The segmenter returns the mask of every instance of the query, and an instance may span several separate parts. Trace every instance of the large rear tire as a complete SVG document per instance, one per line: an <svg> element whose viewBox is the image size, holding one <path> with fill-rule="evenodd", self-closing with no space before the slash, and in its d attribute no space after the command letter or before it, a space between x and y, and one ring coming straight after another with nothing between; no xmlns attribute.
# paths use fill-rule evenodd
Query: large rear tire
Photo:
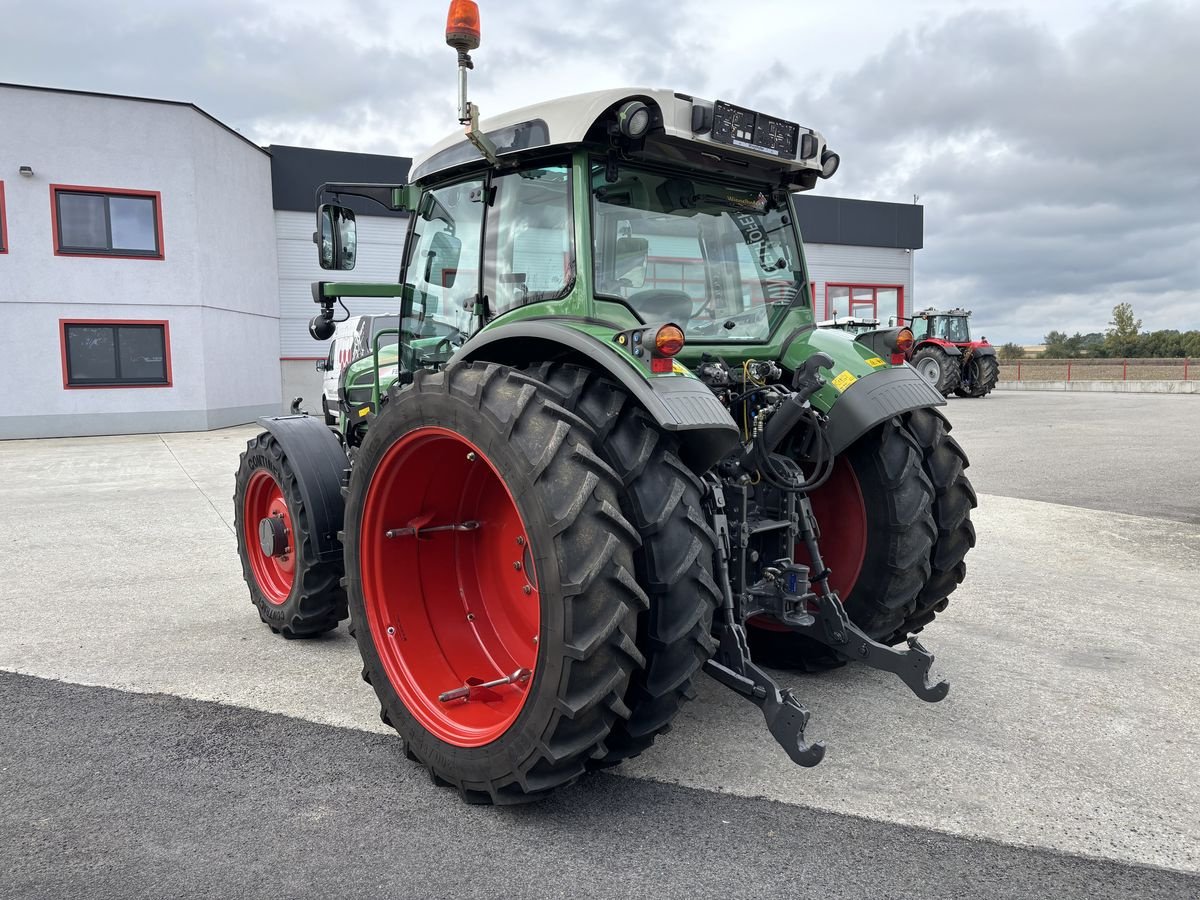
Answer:
<svg viewBox="0 0 1200 900"><path fill-rule="evenodd" d="M528 376L499 365L463 364L436 374L420 371L412 385L396 391L370 426L356 459L348 493L345 538L349 600L365 674L380 699L382 719L402 734L408 754L427 768L436 782L453 785L468 802L518 803L535 799L582 776L590 759L604 757L612 727L630 715L624 701L632 675L645 664L635 642L638 615L648 604L632 573L637 534L619 510L620 478L591 450L591 429L559 403L555 394ZM466 699L442 700L439 695L463 686L492 681L522 671L528 674L514 683L472 690ZM462 530L428 531L449 524Z"/></svg>
<svg viewBox="0 0 1200 900"><path fill-rule="evenodd" d="M250 440L240 458L234 493L235 531L240 560L250 596L264 623L286 638L311 637L333 629L348 616L346 594L340 583L343 572L341 561L319 562L309 532L309 520L293 464L275 437L266 431Z"/></svg>
<svg viewBox="0 0 1200 900"><path fill-rule="evenodd" d="M937 534L930 553L930 576L921 591L914 610L894 637L896 642L910 634L919 631L947 606L949 597L964 580L966 573L965 556L975 546L976 536L970 513L977 505L976 494L965 473L970 461L958 443L949 433L952 425L936 408L913 410L905 416L909 432L915 437L922 451L923 467L934 489L933 513Z"/></svg>
<svg viewBox="0 0 1200 900"><path fill-rule="evenodd" d="M646 660L646 668L634 674L625 701L631 712L630 719L616 723L606 743L607 753L591 763L595 767L611 766L646 750L658 735L666 732L682 704L693 696L692 680L716 647L711 635L713 613L719 604L720 591L712 575L716 545L702 505L702 483L678 456L678 438L665 432L616 383L582 367L546 363L529 372L559 393L563 405L580 416L596 433L593 449L616 471L622 482L621 508L640 535L641 543L634 556L636 578L649 597L649 609L640 616L637 643Z"/></svg>
<svg viewBox="0 0 1200 900"><path fill-rule="evenodd" d="M962 386L956 387L955 392L959 397L980 398L984 397L994 389L998 381L999 373L999 365L997 359L992 355L982 356L973 354L964 367Z"/></svg>
<svg viewBox="0 0 1200 900"><path fill-rule="evenodd" d="M837 462L834 475L811 497L821 532L820 544L824 563L831 569L830 587L837 591L851 620L872 638L893 643L903 639L905 624L916 612L919 598L931 575L930 554L937 534L934 517L934 489L924 468L922 447L903 420L897 416L884 422L856 441ZM752 655L768 666L816 670L840 663L825 647L768 621L749 631ZM797 547L797 558L804 562L805 554Z"/></svg>
<svg viewBox="0 0 1200 900"><path fill-rule="evenodd" d="M926 344L913 354L911 365L937 390L947 398L959 388L961 375L959 358L950 356L945 350L935 344Z"/></svg>

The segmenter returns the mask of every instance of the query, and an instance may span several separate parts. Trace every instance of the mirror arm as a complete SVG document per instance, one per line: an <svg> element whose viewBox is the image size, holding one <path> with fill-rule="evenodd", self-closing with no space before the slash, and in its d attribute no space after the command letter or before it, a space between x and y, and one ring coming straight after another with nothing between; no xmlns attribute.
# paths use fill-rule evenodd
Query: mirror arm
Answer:
<svg viewBox="0 0 1200 900"><path fill-rule="evenodd" d="M411 185L397 185L362 183L324 183L317 188L315 196L315 206L321 205L324 194L347 195L370 200L391 211L408 211L413 208L414 192Z"/></svg>

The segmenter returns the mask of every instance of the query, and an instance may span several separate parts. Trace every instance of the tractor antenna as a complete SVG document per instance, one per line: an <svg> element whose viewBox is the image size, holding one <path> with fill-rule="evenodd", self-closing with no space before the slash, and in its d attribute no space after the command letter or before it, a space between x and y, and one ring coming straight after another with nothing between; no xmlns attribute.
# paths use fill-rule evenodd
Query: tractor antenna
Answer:
<svg viewBox="0 0 1200 900"><path fill-rule="evenodd" d="M477 49L481 42L480 15L476 0L451 0L446 25L446 43L458 53L458 117L460 124L464 125L466 137L492 165L498 164L497 150L493 142L479 130L479 108L468 100L468 70L474 67L469 52Z"/></svg>

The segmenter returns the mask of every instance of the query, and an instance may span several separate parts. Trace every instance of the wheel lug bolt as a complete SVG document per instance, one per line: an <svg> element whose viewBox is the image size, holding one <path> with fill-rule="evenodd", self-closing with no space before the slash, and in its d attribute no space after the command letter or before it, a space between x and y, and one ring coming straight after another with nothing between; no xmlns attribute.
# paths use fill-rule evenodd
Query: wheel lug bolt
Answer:
<svg viewBox="0 0 1200 900"><path fill-rule="evenodd" d="M473 452L467 452L466 459L473 462L476 458L476 454Z"/></svg>
<svg viewBox="0 0 1200 900"><path fill-rule="evenodd" d="M469 621L474 621L475 619L475 614L470 612L468 612L466 617L468 622Z"/></svg>
<svg viewBox="0 0 1200 900"><path fill-rule="evenodd" d="M520 561L514 561L513 565L513 569L518 571L522 569L522 565Z"/></svg>
<svg viewBox="0 0 1200 900"><path fill-rule="evenodd" d="M536 644L539 642L539 637L535 635L533 638L533 643Z"/></svg>
<svg viewBox="0 0 1200 900"><path fill-rule="evenodd" d="M395 632L395 628L393 626L389 626L387 629L387 634L390 636L394 636Z"/></svg>
<svg viewBox="0 0 1200 900"><path fill-rule="evenodd" d="M529 595L532 593L532 589L530 585L526 585L522 588L524 595Z"/></svg>
<svg viewBox="0 0 1200 900"><path fill-rule="evenodd" d="M515 539L518 546L524 546L525 540L523 536L519 536Z"/></svg>

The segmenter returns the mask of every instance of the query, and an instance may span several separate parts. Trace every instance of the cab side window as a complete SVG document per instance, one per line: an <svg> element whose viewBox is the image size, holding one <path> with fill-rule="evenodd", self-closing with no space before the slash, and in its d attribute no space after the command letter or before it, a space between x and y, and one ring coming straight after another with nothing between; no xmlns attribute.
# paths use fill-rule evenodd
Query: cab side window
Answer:
<svg viewBox="0 0 1200 900"><path fill-rule="evenodd" d="M497 315L530 303L561 297L574 283L574 256L571 221L570 170L564 165L532 169L500 176L492 181L494 193L487 216L483 273L483 291L488 300L488 313Z"/></svg>

